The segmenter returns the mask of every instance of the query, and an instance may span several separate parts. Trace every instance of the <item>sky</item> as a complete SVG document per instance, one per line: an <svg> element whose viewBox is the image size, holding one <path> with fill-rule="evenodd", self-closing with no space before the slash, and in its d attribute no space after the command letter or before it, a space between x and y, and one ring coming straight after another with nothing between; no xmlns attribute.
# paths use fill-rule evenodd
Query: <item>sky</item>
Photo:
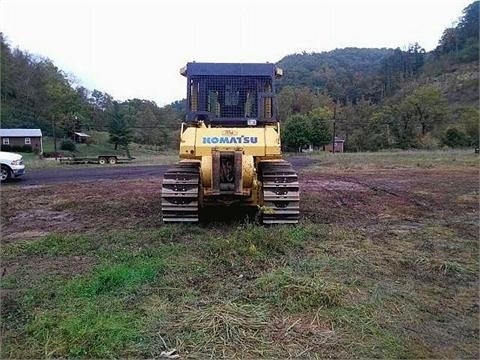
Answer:
<svg viewBox="0 0 480 360"><path fill-rule="evenodd" d="M207 62L276 62L288 54L319 52L348 47L372 47L405 48L416 41L428 51L436 47L444 29L453 25L471 0L339 0L335 1L307 0L123 0L0 0L0 28L10 45L40 56L48 57L62 70L73 75L79 85L109 93L117 100L136 98L152 100L161 106L185 97L186 81L178 72L188 61Z"/></svg>

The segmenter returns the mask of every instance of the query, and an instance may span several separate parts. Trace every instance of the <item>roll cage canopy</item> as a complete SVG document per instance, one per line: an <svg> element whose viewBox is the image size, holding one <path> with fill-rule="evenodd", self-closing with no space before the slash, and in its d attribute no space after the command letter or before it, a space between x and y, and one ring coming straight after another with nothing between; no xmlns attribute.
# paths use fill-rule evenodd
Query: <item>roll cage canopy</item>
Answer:
<svg viewBox="0 0 480 360"><path fill-rule="evenodd" d="M267 63L197 63L193 62L181 69L181 74L187 77L187 122L196 122L201 121L213 125L231 125L240 126L254 123L259 124L277 122L277 116L274 83L274 78L282 76L282 71L273 64Z"/></svg>

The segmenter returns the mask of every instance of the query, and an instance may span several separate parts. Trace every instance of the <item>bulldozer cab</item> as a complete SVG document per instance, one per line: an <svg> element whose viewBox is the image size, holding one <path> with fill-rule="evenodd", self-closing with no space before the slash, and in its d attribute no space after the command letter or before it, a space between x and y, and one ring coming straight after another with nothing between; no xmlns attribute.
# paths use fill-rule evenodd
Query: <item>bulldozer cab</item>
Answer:
<svg viewBox="0 0 480 360"><path fill-rule="evenodd" d="M277 122L274 82L275 77L281 76L281 70L276 68L274 64L198 63L188 63L186 67L181 70L181 74L187 77L187 122L197 122L201 121L212 126L253 126Z"/></svg>

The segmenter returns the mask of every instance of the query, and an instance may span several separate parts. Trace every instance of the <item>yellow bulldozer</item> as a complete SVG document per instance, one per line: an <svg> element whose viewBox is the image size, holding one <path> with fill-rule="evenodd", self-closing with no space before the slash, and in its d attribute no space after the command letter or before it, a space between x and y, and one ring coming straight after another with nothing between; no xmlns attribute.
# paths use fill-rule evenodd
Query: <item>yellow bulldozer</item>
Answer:
<svg viewBox="0 0 480 360"><path fill-rule="evenodd" d="M297 223L299 219L299 186L297 173L288 162L281 158L280 124L277 115L274 79L282 76L282 70L270 63L204 63L190 62L179 72L187 78L186 119L181 125L180 142L180 161L164 174L162 188L162 213L164 222L198 222L202 207L217 206L220 212L221 206L250 206L258 208L263 224L288 224Z"/></svg>

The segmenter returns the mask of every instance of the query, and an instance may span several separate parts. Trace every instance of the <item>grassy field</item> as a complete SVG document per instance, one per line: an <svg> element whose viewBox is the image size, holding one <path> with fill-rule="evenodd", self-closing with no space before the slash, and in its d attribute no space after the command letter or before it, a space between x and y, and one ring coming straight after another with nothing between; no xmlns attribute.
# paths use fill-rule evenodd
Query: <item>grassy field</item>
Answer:
<svg viewBox="0 0 480 360"><path fill-rule="evenodd" d="M459 150L413 151L390 151L371 153L354 153L334 154L323 152L317 152L306 154L300 154L290 153L285 156L290 157L302 157L316 161L316 165L321 167L330 166L340 169L367 169L372 166L376 168L398 168L404 166L410 167L414 166L426 168L440 165L445 167L466 166L477 166L478 158L473 153L473 149L461 149ZM160 150L153 146L133 143L129 145L131 156L136 157L132 163L119 164L115 166L144 165L173 164L178 160L178 152L174 150ZM93 143L89 145L85 144L76 144L76 152L61 151L65 156L88 157L93 157L103 154L113 154L123 157L127 157L124 150L115 151L113 145L108 142L108 132L91 132ZM63 164L53 159L40 159L37 155L30 153L22 153L29 169L60 167L70 167L73 165ZM44 152L54 152L53 138L44 136ZM100 166L93 164L76 164L75 167L82 166ZM56 145L60 146L60 139Z"/></svg>
<svg viewBox="0 0 480 360"><path fill-rule="evenodd" d="M76 144L76 150L73 152L60 150L61 139L57 140L57 147L59 152L66 157L72 156L79 157L95 157L99 155L116 155L120 157L126 157L127 155L123 149L114 150L114 146L109 143L109 135L105 132L93 132L89 133L93 141L91 144ZM117 166L140 165L168 164L176 162L178 156L176 152L169 150L170 151L160 150L152 146L133 143L129 145L130 154L136 159L132 163L115 165ZM56 161L52 158L42 158L32 153L22 153L27 167L30 169L60 167L71 167L72 165L67 164ZM44 152L54 152L54 147L53 138L44 136L43 140ZM74 167L83 166L100 166L93 164L75 164Z"/></svg>
<svg viewBox="0 0 480 360"><path fill-rule="evenodd" d="M474 154L474 149L450 149L446 150L420 150L400 151L366 152L333 154L326 152L317 152L300 155L307 158L317 160L316 166L323 167L323 166L332 167L339 169L353 170L358 169L396 169L404 167L409 168L413 167L424 168L443 167L441 168L478 166L480 164L478 156Z"/></svg>
<svg viewBox="0 0 480 360"><path fill-rule="evenodd" d="M478 157L472 152L410 152L333 155L319 153L305 158L317 160L301 172L302 216L299 226L261 226L240 216L238 220L207 220L196 226L162 224L160 199L161 179L153 178L128 181L73 184L22 188L10 186L2 189L2 358L78 357L82 358L157 357L166 349L177 348L182 358L290 358L479 358L479 208Z"/></svg>

